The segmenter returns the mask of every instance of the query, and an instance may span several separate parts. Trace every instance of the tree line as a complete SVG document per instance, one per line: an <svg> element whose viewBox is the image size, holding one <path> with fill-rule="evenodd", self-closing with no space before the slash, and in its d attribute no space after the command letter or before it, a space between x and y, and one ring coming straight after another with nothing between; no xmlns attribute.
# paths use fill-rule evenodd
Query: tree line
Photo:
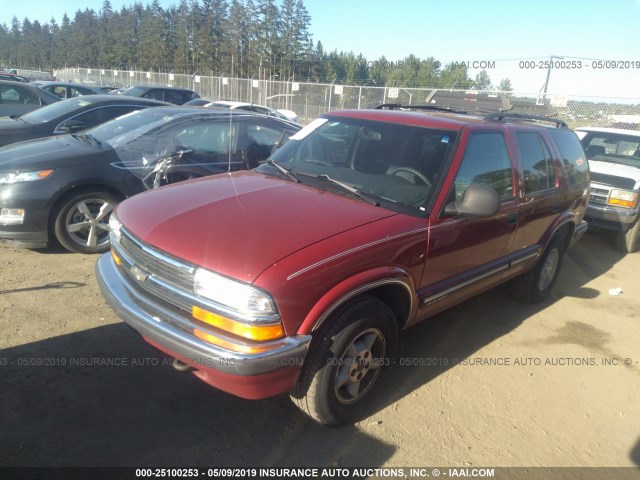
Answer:
<svg viewBox="0 0 640 480"><path fill-rule="evenodd" d="M0 24L0 65L45 70L76 66L84 66L109 69L165 72L246 78L258 78L366 85L409 86L438 88L481 89L492 88L490 77L484 70L471 79L465 64L453 62L444 66L432 56L424 59L411 55L399 61L388 61L384 56L372 61L352 52L325 51L321 41L314 42L310 33L311 18L302 0L184 0L163 10L157 0L145 6L138 1L115 12L109 0L104 1L98 13L91 9L77 10L72 20L65 12L59 25L54 18L44 23L26 18L21 21L14 16L10 25ZM504 78L496 88L511 91L510 80Z"/></svg>

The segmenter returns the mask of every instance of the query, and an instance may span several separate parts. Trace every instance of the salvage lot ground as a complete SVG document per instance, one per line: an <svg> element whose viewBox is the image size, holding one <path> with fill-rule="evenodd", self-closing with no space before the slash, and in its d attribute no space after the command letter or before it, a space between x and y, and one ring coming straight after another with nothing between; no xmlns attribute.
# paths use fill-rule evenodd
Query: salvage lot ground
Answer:
<svg viewBox="0 0 640 480"><path fill-rule="evenodd" d="M372 407L372 416L353 426L326 429L310 422L284 397L257 402L242 400L214 390L192 376L163 365L165 359L130 331L104 304L92 273L97 257L51 251L40 252L0 247L0 466L342 466L451 466L455 467L512 466L634 466L640 464L640 317L640 254L623 255L613 250L608 239L590 234L568 253L552 300L539 306L527 306L512 300L504 288L494 289L402 334L401 348L383 399ZM621 296L609 296L609 288L622 287Z"/></svg>

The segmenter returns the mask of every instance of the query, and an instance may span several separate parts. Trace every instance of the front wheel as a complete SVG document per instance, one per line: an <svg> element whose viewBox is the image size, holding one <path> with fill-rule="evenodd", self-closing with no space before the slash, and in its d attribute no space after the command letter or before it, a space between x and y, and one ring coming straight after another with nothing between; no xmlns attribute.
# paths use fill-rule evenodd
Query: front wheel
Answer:
<svg viewBox="0 0 640 480"><path fill-rule="evenodd" d="M511 291L515 298L527 303L538 303L546 299L549 295L557 279L562 264L564 253L563 241L557 236L552 239L536 265L529 271L515 278L511 282Z"/></svg>
<svg viewBox="0 0 640 480"><path fill-rule="evenodd" d="M302 411L319 423L327 425L339 425L357 420L363 415L367 402L380 382L384 367L390 365L398 342L398 328L394 313L386 304L374 297L366 295L351 300L332 315L324 331L312 344L299 379L291 394L292 399Z"/></svg>
<svg viewBox="0 0 640 480"><path fill-rule="evenodd" d="M61 245L72 252L83 253L100 253L109 249L109 217L118 202L115 196L107 192L96 191L79 193L69 198L57 209L54 222L54 229L56 238Z"/></svg>
<svg viewBox="0 0 640 480"><path fill-rule="evenodd" d="M640 219L636 219L636 220L632 227L628 230L619 232L618 234L616 246L618 250L627 253L632 253L637 252L640 248Z"/></svg>

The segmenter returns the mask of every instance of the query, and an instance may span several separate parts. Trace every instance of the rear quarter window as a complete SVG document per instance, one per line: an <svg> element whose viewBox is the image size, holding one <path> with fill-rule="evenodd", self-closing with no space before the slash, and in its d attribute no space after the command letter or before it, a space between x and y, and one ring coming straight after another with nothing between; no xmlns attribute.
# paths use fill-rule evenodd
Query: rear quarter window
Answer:
<svg viewBox="0 0 640 480"><path fill-rule="evenodd" d="M561 154L561 158L567 174L568 180L570 184L582 184L590 182L590 176L588 163L582 145L574 131L562 129L550 129L549 132L555 141Z"/></svg>

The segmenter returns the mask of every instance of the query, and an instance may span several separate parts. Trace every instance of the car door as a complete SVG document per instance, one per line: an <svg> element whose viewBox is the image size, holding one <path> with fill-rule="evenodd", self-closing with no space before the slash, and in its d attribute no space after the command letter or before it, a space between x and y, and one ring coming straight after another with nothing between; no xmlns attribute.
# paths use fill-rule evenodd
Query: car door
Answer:
<svg viewBox="0 0 640 480"><path fill-rule="evenodd" d="M549 219L559 214L561 208L559 196L557 190L557 174L549 145L544 137L538 131L516 130L513 135L517 149L518 162L520 171L519 184L519 224L512 250L513 263L517 263L535 258L543 246L542 241L548 228L554 222Z"/></svg>
<svg viewBox="0 0 640 480"><path fill-rule="evenodd" d="M507 143L501 131L476 131L462 137L461 146L464 153L454 181L449 187L445 204L461 199L467 186L474 184L480 184L496 189L500 198L500 208L496 214L488 218L445 214L444 210L429 219L429 243L426 258L426 265L419 293L421 309L418 315L418 320L447 307L499 283L506 277L509 266L509 254L518 225L518 206L514 191L514 169Z"/></svg>
<svg viewBox="0 0 640 480"><path fill-rule="evenodd" d="M240 127L237 121L210 119L204 121L196 119L181 123L168 132L168 136L172 139L169 153L180 151L186 152L174 164L172 171L174 181L219 173L227 171L233 171L246 169L242 150L238 145Z"/></svg>

